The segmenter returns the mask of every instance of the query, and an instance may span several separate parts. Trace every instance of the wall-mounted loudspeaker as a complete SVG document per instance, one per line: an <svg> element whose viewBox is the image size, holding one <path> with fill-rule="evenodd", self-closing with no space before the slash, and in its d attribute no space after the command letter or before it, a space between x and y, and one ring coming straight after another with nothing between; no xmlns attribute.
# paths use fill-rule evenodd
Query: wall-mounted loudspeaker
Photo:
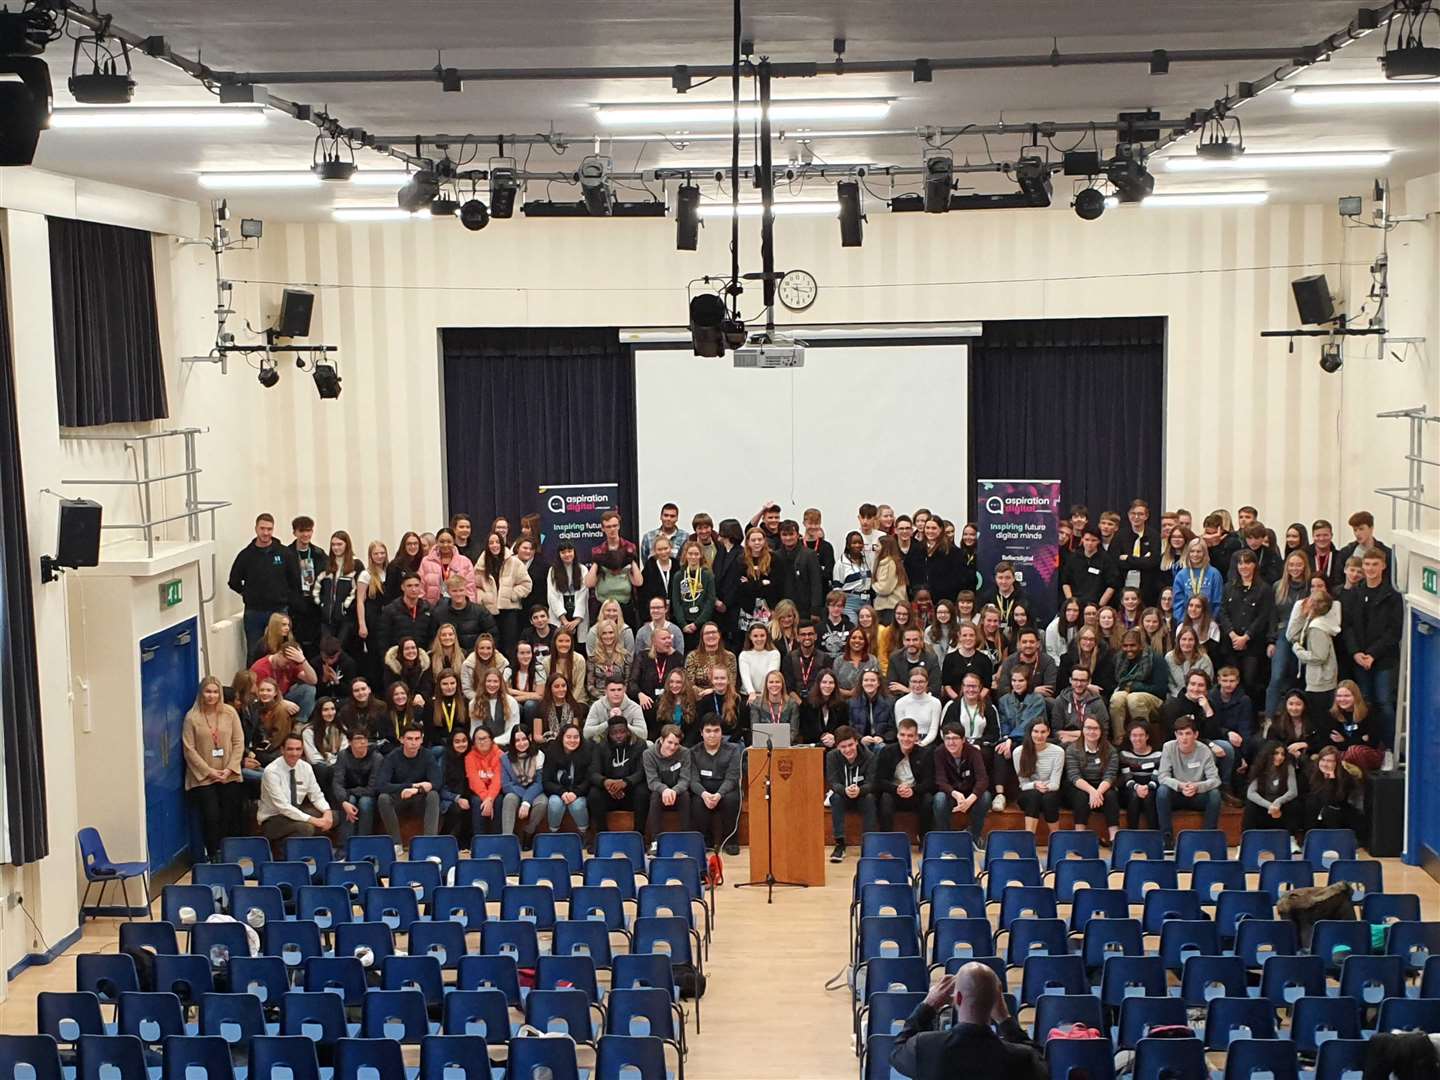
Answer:
<svg viewBox="0 0 1440 1080"><path fill-rule="evenodd" d="M1301 323L1307 325L1317 325L1330 322L1336 317L1326 277L1322 274L1303 277L1292 281L1292 289Z"/></svg>
<svg viewBox="0 0 1440 1080"><path fill-rule="evenodd" d="M60 502L57 535L57 550L54 556L45 555L40 558L41 582L46 583L56 580L58 569L95 566L99 563L102 508L99 503L82 499L67 499Z"/></svg>
<svg viewBox="0 0 1440 1080"><path fill-rule="evenodd" d="M303 338L309 335L315 294L301 290L285 289L282 296L282 302L274 336L280 338Z"/></svg>

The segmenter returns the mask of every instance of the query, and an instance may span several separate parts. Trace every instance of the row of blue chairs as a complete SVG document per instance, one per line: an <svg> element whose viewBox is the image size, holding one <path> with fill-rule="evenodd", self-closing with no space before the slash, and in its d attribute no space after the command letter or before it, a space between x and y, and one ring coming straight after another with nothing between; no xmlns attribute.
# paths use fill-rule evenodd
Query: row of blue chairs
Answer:
<svg viewBox="0 0 1440 1080"><path fill-rule="evenodd" d="M1177 1077L1206 1078L1213 1076L1206 1059L1206 1047L1200 1038L1142 1038L1128 1048L1135 1051L1131 1080L1172 1080ZM1274 1080L1302 1080L1302 1061L1293 1043L1288 1039L1238 1038L1231 1041L1226 1052L1224 1069L1214 1075L1221 1080L1248 1080L1257 1075L1267 1075ZM1116 1080L1115 1045L1109 1037L1093 1040L1053 1040L1045 1047L1050 1080ZM1364 1073L1366 1044L1363 1040L1332 1038L1320 1045L1312 1071L1307 1069L1303 1075L1311 1080L1341 1080ZM866 1041L860 1069L862 1080L904 1080L888 1066L894 1035L874 1034Z"/></svg>
<svg viewBox="0 0 1440 1080"><path fill-rule="evenodd" d="M142 1041L133 1035L85 1035L78 1044L75 1076L87 1080L108 1076L184 1080L197 1074L215 1080L359 1080L363 1077L430 1080L530 1080L543 1074L554 1080L581 1080L576 1043L566 1038L523 1037L511 1040L505 1066L492 1064L486 1039L473 1035L428 1035L419 1041L419 1067L406 1066L402 1045L388 1038L343 1037L334 1042L328 1066L321 1066L316 1044L306 1035L263 1035L251 1039L244 1069L236 1070L227 1041L217 1036L173 1036L165 1040L160 1065L153 1064ZM603 1034L595 1043L593 1080L667 1080L666 1042L657 1037ZM66 1080L67 1074L55 1041L46 1035L0 1035L0 1075L13 1076L26 1067L36 1080Z"/></svg>
<svg viewBox="0 0 1440 1080"><path fill-rule="evenodd" d="M1257 873L1269 861L1304 861L1317 871L1326 871L1336 861L1358 860L1358 845L1354 832L1348 829L1314 829L1306 833L1301 852L1296 856L1289 833L1281 829L1244 831L1237 858L1249 873ZM1173 857L1182 870L1189 872L1199 861L1229 859L1229 843L1222 830L1186 830L1176 835ZM1167 857L1162 833L1154 830L1119 829L1113 834L1110 864L1117 872L1134 859L1157 861ZM1035 835L1025 830L991 830L984 838L983 867L987 871L994 862L1010 859L1039 859ZM1046 868L1051 871L1066 858L1099 858L1099 834L1086 830L1051 831L1047 841ZM968 832L959 830L927 832L921 847L921 858L948 857L973 861L975 846ZM862 835L861 856L893 858L908 863L912 857L911 842L904 832L871 832Z"/></svg>

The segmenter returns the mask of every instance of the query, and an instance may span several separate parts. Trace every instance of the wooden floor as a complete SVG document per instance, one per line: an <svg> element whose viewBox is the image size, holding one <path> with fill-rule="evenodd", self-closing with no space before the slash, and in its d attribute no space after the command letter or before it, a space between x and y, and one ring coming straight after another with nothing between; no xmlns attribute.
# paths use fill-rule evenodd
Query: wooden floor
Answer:
<svg viewBox="0 0 1440 1080"><path fill-rule="evenodd" d="M719 894L715 933L707 969L709 989L701 1004L703 1029L697 1037L692 1028L686 1072L689 1080L826 1080L855 1077L859 1070L852 1050L847 990L825 991L825 982L842 971L846 961L848 904L855 857L854 847L843 866L827 866L829 882L824 888L776 890L773 905L767 905L764 889L734 889L732 884L747 878L748 851L725 860L726 884ZM0 1032L34 1033L36 994L42 990L73 990L75 954L116 950L118 920L88 922L82 941L50 966L27 969L9 987L9 1000L0 1007ZM1387 891L1419 894L1425 919L1440 919L1440 886L1422 871L1387 858L1384 871Z"/></svg>

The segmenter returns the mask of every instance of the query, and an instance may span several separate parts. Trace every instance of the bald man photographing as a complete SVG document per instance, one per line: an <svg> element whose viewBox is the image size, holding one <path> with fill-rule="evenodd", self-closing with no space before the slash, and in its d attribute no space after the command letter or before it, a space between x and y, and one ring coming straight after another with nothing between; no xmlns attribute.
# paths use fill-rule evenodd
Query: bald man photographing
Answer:
<svg viewBox="0 0 1440 1080"><path fill-rule="evenodd" d="M963 965L955 975L944 977L915 1009L896 1038L890 1061L893 1070L918 1080L1046 1080L1047 1072L1043 1059L1008 1010L999 978L988 965L973 962ZM953 1001L957 1020L950 1029L934 1030L938 1011Z"/></svg>

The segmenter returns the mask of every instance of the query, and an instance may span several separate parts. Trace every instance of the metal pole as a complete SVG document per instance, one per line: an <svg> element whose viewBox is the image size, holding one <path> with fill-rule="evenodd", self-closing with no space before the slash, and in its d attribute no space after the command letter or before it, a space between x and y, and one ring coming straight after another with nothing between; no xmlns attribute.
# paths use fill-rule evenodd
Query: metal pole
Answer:
<svg viewBox="0 0 1440 1080"><path fill-rule="evenodd" d="M195 470L195 453L193 432L186 432L183 437L186 466L186 509L191 515L188 521L188 537L191 542L196 542L199 538L198 516L196 512L196 503L198 494Z"/></svg>
<svg viewBox="0 0 1440 1080"><path fill-rule="evenodd" d="M762 201L761 228L762 293L766 317L766 333L773 333L776 283L774 279L774 224L772 210L774 199L774 175L772 170L770 129L771 74L769 61L763 58L757 66L756 74L760 105L759 136L760 140L758 177Z"/></svg>
<svg viewBox="0 0 1440 1080"><path fill-rule="evenodd" d="M147 557L154 558L154 535L151 527L148 523L152 520L152 507L149 456L148 452L149 440L140 440L141 451L143 480L141 485L144 519L147 523L145 530L147 550Z"/></svg>

